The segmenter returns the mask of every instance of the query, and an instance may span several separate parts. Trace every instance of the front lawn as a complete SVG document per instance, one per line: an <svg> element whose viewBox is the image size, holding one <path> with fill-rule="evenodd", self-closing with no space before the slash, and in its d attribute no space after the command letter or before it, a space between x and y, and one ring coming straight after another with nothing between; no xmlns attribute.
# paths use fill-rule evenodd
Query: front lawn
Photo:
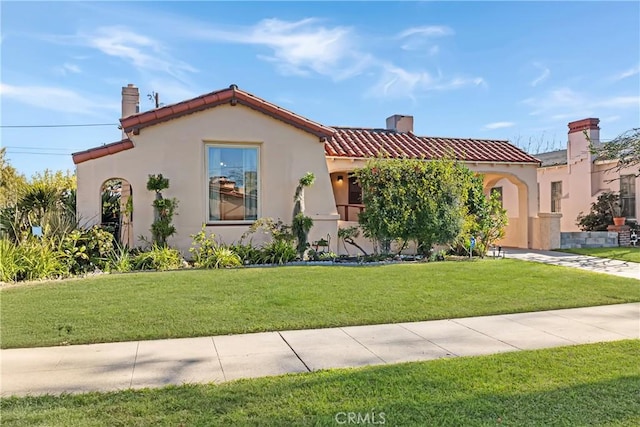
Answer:
<svg viewBox="0 0 640 427"><path fill-rule="evenodd" d="M597 257L613 259L631 262L640 263L640 247L617 247L615 248L584 248L564 249L560 250L561 252L572 253Z"/></svg>
<svg viewBox="0 0 640 427"><path fill-rule="evenodd" d="M361 420L360 425L420 426L492 426L603 425L640 426L640 367L638 360L640 340L623 341L468 358L449 359L347 370L336 370L239 381L220 385L192 385L149 390L1 399L2 426L46 425L51 426L118 426L193 425L320 426L345 425L349 419Z"/></svg>
<svg viewBox="0 0 640 427"><path fill-rule="evenodd" d="M0 290L2 309L0 313L1 345L5 348L201 336L251 332L401 322L532 311L640 301L640 281L592 273L562 267L505 259L488 259L471 262L448 262L361 267L313 267L251 268L227 270L188 270L111 275L29 285L11 286Z"/></svg>

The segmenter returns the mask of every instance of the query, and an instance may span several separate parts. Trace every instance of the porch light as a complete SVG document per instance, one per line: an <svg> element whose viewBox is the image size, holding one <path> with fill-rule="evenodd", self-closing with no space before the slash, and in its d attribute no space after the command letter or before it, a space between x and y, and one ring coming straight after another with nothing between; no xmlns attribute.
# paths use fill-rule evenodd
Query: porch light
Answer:
<svg viewBox="0 0 640 427"><path fill-rule="evenodd" d="M343 175L338 175L337 177L337 181L338 183L342 183L343 181Z"/></svg>

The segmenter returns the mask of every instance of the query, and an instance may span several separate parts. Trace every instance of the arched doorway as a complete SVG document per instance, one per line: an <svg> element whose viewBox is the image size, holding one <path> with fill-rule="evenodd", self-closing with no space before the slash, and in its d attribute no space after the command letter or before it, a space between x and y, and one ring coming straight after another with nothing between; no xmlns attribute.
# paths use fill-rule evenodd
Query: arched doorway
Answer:
<svg viewBox="0 0 640 427"><path fill-rule="evenodd" d="M117 243L123 246L131 247L133 240L133 194L131 185L126 179L118 178L111 178L104 181L100 189L101 205L101 226L112 233Z"/></svg>

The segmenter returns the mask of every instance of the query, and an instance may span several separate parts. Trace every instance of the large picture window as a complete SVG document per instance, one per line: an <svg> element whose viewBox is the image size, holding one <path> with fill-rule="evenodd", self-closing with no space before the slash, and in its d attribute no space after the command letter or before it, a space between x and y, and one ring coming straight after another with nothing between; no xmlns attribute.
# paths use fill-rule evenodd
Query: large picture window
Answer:
<svg viewBox="0 0 640 427"><path fill-rule="evenodd" d="M208 221L249 221L256 220L258 215L258 201L259 151L258 147L220 146L207 146L208 173L207 177L208 187Z"/></svg>
<svg viewBox="0 0 640 427"><path fill-rule="evenodd" d="M635 182L636 178L635 175L624 175L620 177L620 198L622 209L622 216L629 218L636 218L636 211Z"/></svg>

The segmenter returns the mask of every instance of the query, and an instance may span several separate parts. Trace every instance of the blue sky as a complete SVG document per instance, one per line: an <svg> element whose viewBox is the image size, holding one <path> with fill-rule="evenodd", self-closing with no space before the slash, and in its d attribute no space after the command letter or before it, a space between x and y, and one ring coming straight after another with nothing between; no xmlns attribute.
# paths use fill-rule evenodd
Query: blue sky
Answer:
<svg viewBox="0 0 640 427"><path fill-rule="evenodd" d="M171 103L237 84L242 89L325 125L385 127L385 118L393 114L413 115L417 135L507 139L532 152L565 147L568 122L589 117L601 118L601 138L609 139L630 128L640 126L640 2L135 2L134 2L1 2L1 139L12 165L27 176L44 169L73 169L70 153L119 140L120 88L134 82L141 90L141 111L155 107L146 95L157 91L162 103ZM94 127L8 127L51 125L114 124Z"/></svg>

